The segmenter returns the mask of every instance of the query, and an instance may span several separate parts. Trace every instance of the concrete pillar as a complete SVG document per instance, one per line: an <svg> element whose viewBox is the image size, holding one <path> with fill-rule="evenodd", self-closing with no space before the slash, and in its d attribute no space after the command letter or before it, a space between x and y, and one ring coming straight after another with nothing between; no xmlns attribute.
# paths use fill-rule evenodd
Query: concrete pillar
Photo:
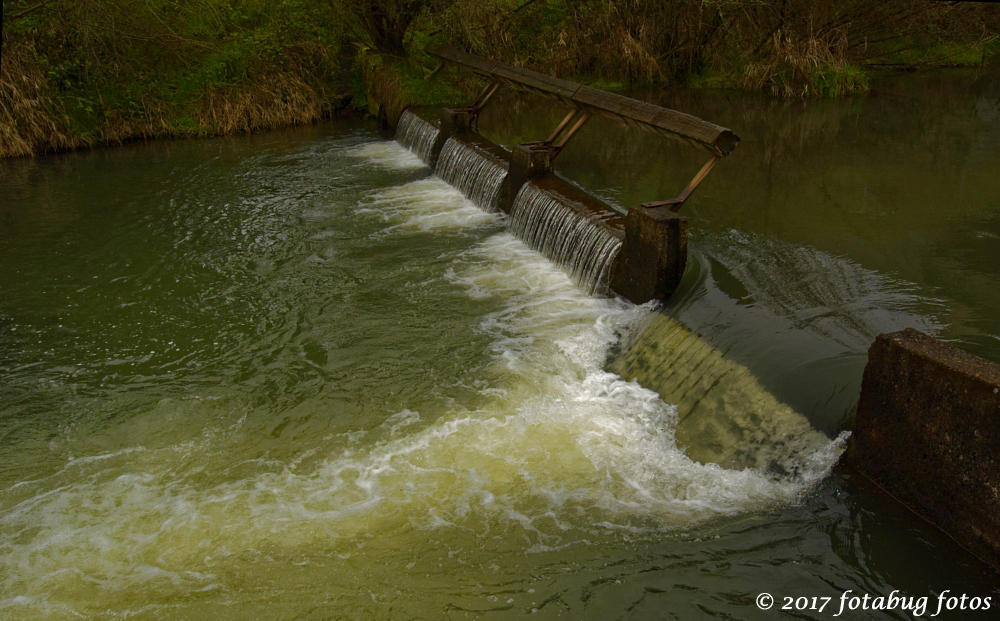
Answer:
<svg viewBox="0 0 1000 621"><path fill-rule="evenodd" d="M454 107L445 107L441 109L441 126L442 132L446 133L450 136L467 132L474 131L478 115L473 109L467 106L458 106Z"/></svg>
<svg viewBox="0 0 1000 621"><path fill-rule="evenodd" d="M521 187L530 180L551 174L554 160L559 150L548 142L532 142L518 145L511 153L509 169L505 184L500 193L499 206L506 213L510 213L516 196Z"/></svg>
<svg viewBox="0 0 1000 621"><path fill-rule="evenodd" d="M460 106L456 107L445 107L440 110L440 131L431 150L428 165L433 169L436 165L438 158L445 143L451 137L472 131L475 129L478 118L478 113L468 106Z"/></svg>
<svg viewBox="0 0 1000 621"><path fill-rule="evenodd" d="M901 332L879 335L870 349L848 457L850 463L870 480L942 530L979 557L1000 570L1000 365L972 355L909 328Z"/></svg>
<svg viewBox="0 0 1000 621"><path fill-rule="evenodd" d="M621 249L611 269L610 282L611 290L636 304L640 304L653 299L666 299L675 291L683 275L686 264L687 249L686 242L686 219L667 207L637 207L630 209L625 219L625 238Z"/></svg>

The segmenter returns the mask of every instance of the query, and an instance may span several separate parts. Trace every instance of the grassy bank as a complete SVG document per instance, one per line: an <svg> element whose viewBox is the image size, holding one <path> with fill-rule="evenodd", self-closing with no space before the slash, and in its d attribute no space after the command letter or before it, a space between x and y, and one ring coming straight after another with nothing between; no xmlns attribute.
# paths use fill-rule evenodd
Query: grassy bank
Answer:
<svg viewBox="0 0 1000 621"><path fill-rule="evenodd" d="M477 79L448 68L434 76L428 60L417 60L411 57L403 57L381 53L375 49L362 46L355 61L365 92L356 94L351 102L353 109L362 109L385 125L394 126L403 110L410 105L445 105L459 103L471 100L479 83Z"/></svg>
<svg viewBox="0 0 1000 621"><path fill-rule="evenodd" d="M224 134L313 121L327 114L349 95L350 84L344 80L345 38L336 16L307 0L240 2L197 0L182 3L165 0L87 0L35 2L8 2L0 84L0 155L9 156L119 142L138 138Z"/></svg>
<svg viewBox="0 0 1000 621"><path fill-rule="evenodd" d="M610 87L692 85L760 90L784 97L835 96L865 92L872 70L982 64L1000 55L1000 6L901 0L842 0L833 4L811 0L328 0L5 0L0 81L0 156L5 157L157 137L227 134L310 122L340 112L365 111L392 121L406 104L462 101L474 85L455 81L456 73L434 81L424 79L435 63L421 52L427 43L444 43L545 72Z"/></svg>

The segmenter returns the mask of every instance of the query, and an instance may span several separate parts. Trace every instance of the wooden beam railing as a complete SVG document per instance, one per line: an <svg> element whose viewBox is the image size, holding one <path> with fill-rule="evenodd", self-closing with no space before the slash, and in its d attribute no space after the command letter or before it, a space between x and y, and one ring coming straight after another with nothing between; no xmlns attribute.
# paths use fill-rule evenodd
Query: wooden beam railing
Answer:
<svg viewBox="0 0 1000 621"><path fill-rule="evenodd" d="M740 139L731 130L688 114L590 87L530 70L478 57L452 48L440 47L428 47L428 53L442 60L461 66L488 79L516 90L526 90L557 99L584 113L601 115L644 129L651 130L673 139L679 139L709 152L715 157L724 157L734 149Z"/></svg>

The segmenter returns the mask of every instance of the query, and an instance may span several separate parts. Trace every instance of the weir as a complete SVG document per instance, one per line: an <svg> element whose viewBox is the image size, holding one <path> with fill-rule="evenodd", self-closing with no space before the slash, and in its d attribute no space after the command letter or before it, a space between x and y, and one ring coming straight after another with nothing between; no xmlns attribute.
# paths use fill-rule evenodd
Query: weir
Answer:
<svg viewBox="0 0 1000 621"><path fill-rule="evenodd" d="M653 313L646 324L633 338L633 342L610 361L609 370L656 392L668 402L676 405L678 417L675 434L678 442L688 456L701 463L714 463L733 470L750 468L776 476L798 476L809 470L809 459L830 442L825 435L813 428L807 418L766 390L748 368L731 360L721 351L673 318L661 313Z"/></svg>
<svg viewBox="0 0 1000 621"><path fill-rule="evenodd" d="M500 192L508 174L508 164L505 150L476 134L468 133L448 138L441 149L435 169L436 174L450 184L462 191L465 196L484 209L491 212L499 210Z"/></svg>
<svg viewBox="0 0 1000 621"><path fill-rule="evenodd" d="M502 211L509 214L512 233L566 269L591 293L620 295L635 303L668 298L677 287L687 265L686 219L677 212L720 159L732 151L740 139L730 130L687 114L525 69L491 61L448 48L431 48L428 53L485 77L489 82L473 103L437 109L408 107L398 121L397 140L418 154L437 174L486 211ZM554 174L553 163L581 127L595 114L681 141L709 155L709 159L676 197L634 206L624 214ZM479 115L501 86L554 99L570 108L565 116L547 137L518 145L510 152L476 133Z"/></svg>
<svg viewBox="0 0 1000 621"><path fill-rule="evenodd" d="M508 213L511 232L567 270L590 294L614 293L636 303L670 297L678 287L687 259L686 220L678 211L720 159L732 152L739 140L731 131L693 116L453 50L433 49L429 53L484 77L490 82L472 104L431 110L408 109L400 123L398 139L421 155L443 177L484 209ZM880 335L870 350L847 459L863 476L933 524L992 567L1000 569L1000 417L1000 367L912 330ZM690 459L728 469L766 473L779 481L813 472L816 456L844 445L846 433L832 443L803 416L766 391L752 373L672 318L656 312L631 347L609 361L609 371L653 390L677 408L675 439ZM590 117L600 115L686 143L710 156L677 197L634 205L623 214L553 172L554 161ZM479 113L501 86L553 99L570 110L547 137L505 150L476 133ZM836 329L835 339L870 331L863 325Z"/></svg>
<svg viewBox="0 0 1000 621"><path fill-rule="evenodd" d="M523 185L515 199L510 215L510 228L515 235L569 271L573 278L592 294L607 294L609 270L611 263L618 254L622 243L619 231L603 226L601 222L572 208L572 203L562 200L558 193L549 193L540 185L530 182Z"/></svg>
<svg viewBox="0 0 1000 621"><path fill-rule="evenodd" d="M440 130L436 123L421 116L414 111L407 109L400 117L396 132L396 138L398 142L412 151L417 155L427 164L433 166L435 154L434 149Z"/></svg>

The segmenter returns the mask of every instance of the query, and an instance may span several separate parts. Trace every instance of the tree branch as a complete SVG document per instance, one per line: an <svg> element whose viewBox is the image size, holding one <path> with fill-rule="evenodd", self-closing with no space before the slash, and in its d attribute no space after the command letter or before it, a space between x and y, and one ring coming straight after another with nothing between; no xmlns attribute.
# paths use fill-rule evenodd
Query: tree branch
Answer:
<svg viewBox="0 0 1000 621"><path fill-rule="evenodd" d="M42 8L50 2L50 0L43 0L34 5L26 8L7 17L5 21L10 22L26 16ZM0 4L2 4L2 0L0 0Z"/></svg>

